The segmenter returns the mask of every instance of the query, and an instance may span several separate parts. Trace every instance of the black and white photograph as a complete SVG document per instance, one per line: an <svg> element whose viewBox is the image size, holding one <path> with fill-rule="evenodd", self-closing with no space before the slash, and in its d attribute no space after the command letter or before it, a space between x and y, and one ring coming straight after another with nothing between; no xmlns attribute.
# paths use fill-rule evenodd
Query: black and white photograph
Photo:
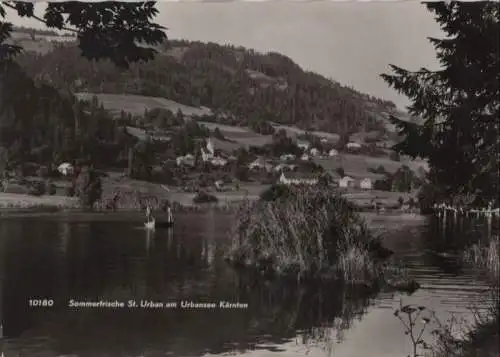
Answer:
<svg viewBox="0 0 500 357"><path fill-rule="evenodd" d="M245 1L183 0L154 2L80 1L30 2L0 1L0 357L499 357L499 186L500 36L499 1Z"/></svg>

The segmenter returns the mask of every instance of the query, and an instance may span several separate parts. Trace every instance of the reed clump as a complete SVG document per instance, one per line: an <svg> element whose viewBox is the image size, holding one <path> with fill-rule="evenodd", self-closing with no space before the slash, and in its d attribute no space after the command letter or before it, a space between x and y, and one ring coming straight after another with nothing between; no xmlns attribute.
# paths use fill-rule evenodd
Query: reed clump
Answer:
<svg viewBox="0 0 500 357"><path fill-rule="evenodd" d="M494 236L489 239L487 243L478 243L468 248L463 255L463 259L466 263L479 270L485 272L485 274L492 285L497 286L500 278L500 241L499 236Z"/></svg>
<svg viewBox="0 0 500 357"><path fill-rule="evenodd" d="M228 255L228 260L235 265L258 269L263 274L286 276L293 276L299 278L329 278L342 280L346 282L372 285L382 280L388 264L384 261L391 253L371 236L364 222L348 201L335 193L318 187L293 188L287 195L270 201L261 200L253 202L247 201L242 204L236 214L234 228L232 233L233 241L232 247Z"/></svg>

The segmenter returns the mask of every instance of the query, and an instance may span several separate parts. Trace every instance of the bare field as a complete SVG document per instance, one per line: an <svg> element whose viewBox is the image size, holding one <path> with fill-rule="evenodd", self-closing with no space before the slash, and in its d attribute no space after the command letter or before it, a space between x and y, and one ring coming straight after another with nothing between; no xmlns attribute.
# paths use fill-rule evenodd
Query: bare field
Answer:
<svg viewBox="0 0 500 357"><path fill-rule="evenodd" d="M288 136L293 137L297 137L298 135L302 135L306 133L306 131L302 129L296 127L285 125L275 123L271 124L274 126L276 130L281 130L281 129L285 130ZM326 139L329 141L334 142L338 141L340 137L338 134L325 132L321 131L313 131L310 133L322 139Z"/></svg>
<svg viewBox="0 0 500 357"><path fill-rule="evenodd" d="M81 100L91 100L93 96L96 96L106 109L118 114L122 111L128 112L134 115L144 115L145 109L163 108L168 109L174 113L176 113L179 109L185 116L198 116L211 114L211 110L207 108L198 108L185 105L176 102L165 98L123 94L93 93L82 92L74 94Z"/></svg>
<svg viewBox="0 0 500 357"><path fill-rule="evenodd" d="M238 134L242 133L255 134L250 129L243 127L233 126L215 123L203 121L197 121L198 124L203 126L209 129L210 130L215 130L217 127L221 132L226 133L231 133Z"/></svg>

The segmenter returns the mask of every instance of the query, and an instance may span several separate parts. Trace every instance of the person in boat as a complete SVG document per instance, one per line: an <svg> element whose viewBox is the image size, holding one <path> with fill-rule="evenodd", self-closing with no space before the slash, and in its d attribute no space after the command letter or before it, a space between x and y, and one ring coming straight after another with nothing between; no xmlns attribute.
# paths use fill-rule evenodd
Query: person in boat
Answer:
<svg viewBox="0 0 500 357"><path fill-rule="evenodd" d="M152 214L152 210L150 205L148 204L146 207L146 222L150 222L154 220L154 218Z"/></svg>
<svg viewBox="0 0 500 357"><path fill-rule="evenodd" d="M167 209L167 217L168 217L167 219L168 223L173 223L173 217L172 210L170 206L168 206Z"/></svg>

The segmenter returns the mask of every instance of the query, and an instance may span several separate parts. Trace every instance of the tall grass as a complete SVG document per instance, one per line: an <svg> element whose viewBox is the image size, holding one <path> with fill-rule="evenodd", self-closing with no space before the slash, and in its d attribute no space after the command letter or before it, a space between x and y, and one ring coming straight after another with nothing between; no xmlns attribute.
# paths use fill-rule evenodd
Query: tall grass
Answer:
<svg viewBox="0 0 500 357"><path fill-rule="evenodd" d="M473 245L464 252L463 258L466 263L484 272L488 279L491 285L498 287L500 275L500 241L499 236L492 236L486 244L480 243Z"/></svg>
<svg viewBox="0 0 500 357"><path fill-rule="evenodd" d="M364 222L347 200L325 189L313 187L292 189L289 194L270 202L261 200L254 202L244 202L236 213L233 233L233 244L228 258L234 263L257 268L262 271L282 275L294 275L300 277L328 277L341 279L350 282L367 282L377 280L382 276L383 265L378 262L374 253L369 250L369 244L372 239Z"/></svg>
<svg viewBox="0 0 500 357"><path fill-rule="evenodd" d="M464 338L458 338L452 332L456 321L454 316L448 324L440 322L435 313L423 307L421 308L427 311L429 316L439 327L432 332L437 341L424 356L437 357L496 357L500 356L499 347L499 330L498 326L500 314L499 285L499 267L500 245L499 236L492 236L486 244L480 243L467 248L462 255L463 262L473 268L479 273L479 277L487 280L489 287L477 303L480 307L472 307L472 312L474 316L474 322L460 326L464 333ZM425 341L413 341L414 351L411 357L423 356L417 350L417 345L428 345ZM395 315L410 310L410 305L395 311ZM415 325L410 326L414 329Z"/></svg>

